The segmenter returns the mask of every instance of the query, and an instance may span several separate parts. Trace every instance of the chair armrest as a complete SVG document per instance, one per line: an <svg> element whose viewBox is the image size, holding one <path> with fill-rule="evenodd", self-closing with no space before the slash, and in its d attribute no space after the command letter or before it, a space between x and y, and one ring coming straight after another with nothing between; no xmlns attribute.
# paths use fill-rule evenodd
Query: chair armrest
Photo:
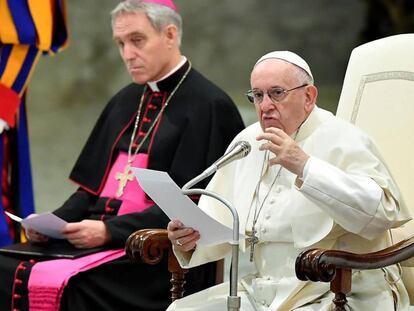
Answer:
<svg viewBox="0 0 414 311"><path fill-rule="evenodd" d="M181 268L172 250L172 246L168 237L167 230L163 229L142 229L131 234L127 240L125 247L126 252L129 258L134 261L153 265L159 263L163 258L165 252L167 252L168 260L168 269L172 276L171 281L172 285L171 294L172 302L176 299L182 298L184 293L185 275L189 270Z"/></svg>
<svg viewBox="0 0 414 311"><path fill-rule="evenodd" d="M131 234L127 240L125 247L126 252L129 258L135 261L141 261L145 263L153 265L159 263L162 259L164 255L164 252L168 252L171 247L171 245L167 235L167 231L163 229L144 229L135 232Z"/></svg>
<svg viewBox="0 0 414 311"><path fill-rule="evenodd" d="M335 270L341 268L357 269L361 270L382 268L391 265L403 262L414 256L414 237L411 237L385 249L376 252L361 254L357 254L345 251L318 249L312 249L306 250L299 254L296 260L295 268L298 279L304 280L328 282L332 281L335 276Z"/></svg>
<svg viewBox="0 0 414 311"><path fill-rule="evenodd" d="M362 270L383 268L390 265L407 262L408 259L414 256L414 237L411 237L385 249L375 252L362 254L358 254L344 251L320 249L311 249L301 252L296 259L295 268L297 278L302 281L325 282L330 282L331 291L336 294L333 301L337 308L336 310L345 310L346 300L346 294L350 292L351 288L351 275L352 269Z"/></svg>

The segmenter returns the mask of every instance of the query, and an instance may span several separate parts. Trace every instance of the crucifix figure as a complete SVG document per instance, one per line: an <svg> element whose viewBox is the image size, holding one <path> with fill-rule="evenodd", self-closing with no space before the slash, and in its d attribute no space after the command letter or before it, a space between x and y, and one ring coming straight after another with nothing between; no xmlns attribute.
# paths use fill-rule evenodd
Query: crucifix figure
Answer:
<svg viewBox="0 0 414 311"><path fill-rule="evenodd" d="M255 228L253 226L252 231L247 231L246 234L248 236L247 241L250 246L250 262L253 262L254 252L255 246L259 241L258 237L256 236L256 232L257 232Z"/></svg>
<svg viewBox="0 0 414 311"><path fill-rule="evenodd" d="M128 182L128 181L132 181L134 176L132 172L130 170L130 164L128 163L125 167L124 172L118 172L115 177L115 179L119 181L119 184L118 189L116 193L117 198L118 197L122 196L125 187Z"/></svg>

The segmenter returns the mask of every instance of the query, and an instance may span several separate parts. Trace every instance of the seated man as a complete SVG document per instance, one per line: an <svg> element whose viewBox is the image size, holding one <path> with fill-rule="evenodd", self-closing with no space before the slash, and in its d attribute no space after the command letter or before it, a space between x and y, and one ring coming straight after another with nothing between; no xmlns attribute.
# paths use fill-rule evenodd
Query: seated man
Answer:
<svg viewBox="0 0 414 311"><path fill-rule="evenodd" d="M180 187L219 158L233 138L244 126L236 106L224 92L200 74L180 52L181 29L181 18L171 0L127 0L119 3L112 13L113 37L134 83L125 87L112 98L98 120L69 177L79 185L79 189L54 213L69 222L62 232L68 241L78 248L89 248L105 246L108 250L73 260L54 260L34 262L28 259L0 255L0 310L29 310L47 310L165 310L170 302L170 276L166 261L154 266L134 263L127 258L123 250L125 242L129 235L136 230L147 228L166 228L169 219L143 192L129 169L134 166L166 171ZM191 270L188 275L187 293L192 293L215 283L210 265ZM32 230L27 230L28 240L36 242L46 242L48 238Z"/></svg>
<svg viewBox="0 0 414 311"><path fill-rule="evenodd" d="M242 310L333 310L333 305L328 283L311 283L299 281L295 276L295 259L300 252L308 248L331 248L359 252L375 251L390 245L388 229L399 226L410 219L397 187L370 138L354 126L335 117L331 113L316 107L317 92L309 66L301 57L289 51L276 51L265 55L256 62L251 74L251 89L246 95L256 109L259 121L242 131L233 142L248 141L253 149L247 156L224 167L216 173L209 185L208 189L221 195L233 203L239 214L241 227L249 237L246 241L256 272L242 278L239 285ZM357 271L353 272L352 291L348 299L351 310L407 310L408 296L395 265L383 270ZM168 224L168 233L182 267L192 267L224 257L230 249L230 245L224 244L208 247L196 246L200 235L195 228L187 228L177 219ZM205 310L213 305L218 310L225 310L228 284L223 284L176 301L167 310ZM211 216L231 227L232 218L228 210L210 198L203 196L198 204Z"/></svg>

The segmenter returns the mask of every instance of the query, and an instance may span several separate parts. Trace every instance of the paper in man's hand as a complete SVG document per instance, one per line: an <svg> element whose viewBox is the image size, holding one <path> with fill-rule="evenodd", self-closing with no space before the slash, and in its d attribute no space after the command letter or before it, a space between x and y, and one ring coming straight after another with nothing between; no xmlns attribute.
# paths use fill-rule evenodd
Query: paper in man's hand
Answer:
<svg viewBox="0 0 414 311"><path fill-rule="evenodd" d="M63 228L67 223L67 222L50 212L38 214L23 219L19 217L8 212L6 213L9 217L15 221L19 222L27 229L32 229L40 233L55 239L66 239L61 233Z"/></svg>
<svg viewBox="0 0 414 311"><path fill-rule="evenodd" d="M197 244L204 245L212 245L232 241L232 229L224 225L212 218L204 212L190 199L186 195L182 194L181 190L166 172L137 168L132 169L141 187L164 212L171 219L178 219L187 227L191 227L200 232L200 239Z"/></svg>

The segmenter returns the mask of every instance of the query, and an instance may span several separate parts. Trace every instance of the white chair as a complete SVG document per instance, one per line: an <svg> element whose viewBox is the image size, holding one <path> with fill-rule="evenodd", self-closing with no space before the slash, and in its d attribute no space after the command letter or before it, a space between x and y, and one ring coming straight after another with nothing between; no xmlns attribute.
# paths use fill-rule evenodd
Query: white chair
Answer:
<svg viewBox="0 0 414 311"><path fill-rule="evenodd" d="M414 216L414 192L412 188L414 175L414 34L402 34L381 39L359 46L353 50L349 61L337 110L337 116L349 121L369 134L376 143L400 189L407 205ZM392 230L392 236L396 245L379 254L365 254L361 256L341 257L341 252L330 253L324 250L311 250L298 256L296 268L298 277L304 280L331 281L331 289L336 295L338 310L343 310L345 294L350 290L350 275L351 269L370 269L382 267L402 261L404 282L409 292L411 305L414 305L414 238L410 239L414 234L414 220L409 222L403 227ZM360 258L366 258L363 263Z"/></svg>

